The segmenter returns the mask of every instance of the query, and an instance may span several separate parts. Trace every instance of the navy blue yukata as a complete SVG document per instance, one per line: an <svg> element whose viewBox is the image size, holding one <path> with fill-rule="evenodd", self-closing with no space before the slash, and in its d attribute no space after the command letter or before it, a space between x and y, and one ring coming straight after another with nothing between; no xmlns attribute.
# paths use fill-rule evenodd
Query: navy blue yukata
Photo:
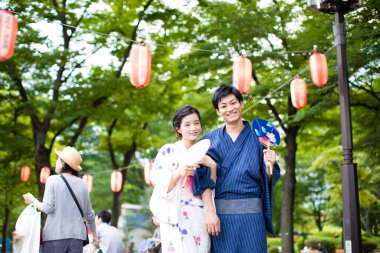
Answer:
<svg viewBox="0 0 380 253"><path fill-rule="evenodd" d="M237 214L224 213L217 209L217 213L221 223L221 233L217 236L212 236L211 253L260 253L267 252L266 232L273 233L272 216L272 189L274 185L278 180L280 176L280 168L276 162L274 166L271 184L269 186L265 163L263 160L263 148L264 148L252 131L249 123L244 121L245 126L234 143L223 126L205 135L203 139L210 139L211 145L207 154L214 159L217 164L217 178L216 183L210 179L211 171L205 167L198 168L194 176L193 187L194 195L200 195L208 188L215 188L215 201L224 201L248 199L260 200L260 212ZM238 205L235 209L239 209Z"/></svg>

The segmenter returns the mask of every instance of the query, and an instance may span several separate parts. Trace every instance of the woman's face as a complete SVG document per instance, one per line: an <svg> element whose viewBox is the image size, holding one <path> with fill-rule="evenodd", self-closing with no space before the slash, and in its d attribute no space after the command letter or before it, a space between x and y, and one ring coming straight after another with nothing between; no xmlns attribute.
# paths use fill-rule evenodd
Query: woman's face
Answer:
<svg viewBox="0 0 380 253"><path fill-rule="evenodd" d="M202 130L200 119L196 113L192 113L184 117L181 122L180 128L177 128L177 132L181 134L182 136L182 140L186 140L195 141L198 137Z"/></svg>
<svg viewBox="0 0 380 253"><path fill-rule="evenodd" d="M55 173L58 174L60 174L62 170L64 163L59 157L58 157L56 161L55 169Z"/></svg>

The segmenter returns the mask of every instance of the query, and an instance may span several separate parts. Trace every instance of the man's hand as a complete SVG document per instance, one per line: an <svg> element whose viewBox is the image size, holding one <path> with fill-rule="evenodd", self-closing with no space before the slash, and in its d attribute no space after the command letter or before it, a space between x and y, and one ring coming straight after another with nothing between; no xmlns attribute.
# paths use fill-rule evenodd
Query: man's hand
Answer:
<svg viewBox="0 0 380 253"><path fill-rule="evenodd" d="M276 155L275 151L268 149L264 149L263 151L264 157L264 161L266 165L267 169L267 172L268 176L272 176L273 174L273 166L276 160Z"/></svg>

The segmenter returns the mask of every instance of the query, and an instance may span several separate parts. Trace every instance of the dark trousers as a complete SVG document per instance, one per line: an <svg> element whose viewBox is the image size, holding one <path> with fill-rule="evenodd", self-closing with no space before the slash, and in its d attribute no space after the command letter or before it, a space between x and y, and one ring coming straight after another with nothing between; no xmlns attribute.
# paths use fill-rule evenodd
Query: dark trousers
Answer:
<svg viewBox="0 0 380 253"><path fill-rule="evenodd" d="M59 240L45 241L42 246L42 253L82 253L83 251L83 241L79 239L61 239L63 240Z"/></svg>

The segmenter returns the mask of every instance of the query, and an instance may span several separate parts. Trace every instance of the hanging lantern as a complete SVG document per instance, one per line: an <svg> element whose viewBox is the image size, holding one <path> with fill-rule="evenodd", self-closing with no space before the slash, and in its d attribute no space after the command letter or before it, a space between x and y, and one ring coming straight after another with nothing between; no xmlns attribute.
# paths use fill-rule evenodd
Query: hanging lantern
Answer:
<svg viewBox="0 0 380 253"><path fill-rule="evenodd" d="M293 80L290 85L291 93L291 98L292 104L295 108L299 109L305 107L307 103L307 86L305 80L301 78L297 75Z"/></svg>
<svg viewBox="0 0 380 253"><path fill-rule="evenodd" d="M121 172L117 170L114 170L111 175L111 188L113 192L120 192L120 191L122 187L122 183L123 177Z"/></svg>
<svg viewBox="0 0 380 253"><path fill-rule="evenodd" d="M8 59L13 55L16 39L18 24L17 18L9 11L7 10L1 10L0 13L0 62L6 61Z"/></svg>
<svg viewBox="0 0 380 253"><path fill-rule="evenodd" d="M82 178L83 179L85 183L89 193L92 191L93 179L93 177L89 174L86 173Z"/></svg>
<svg viewBox="0 0 380 253"><path fill-rule="evenodd" d="M309 64L311 79L313 83L314 84L319 87L323 86L327 83L328 79L328 70L327 59L325 55L319 52L315 51L311 56L309 59Z"/></svg>
<svg viewBox="0 0 380 253"><path fill-rule="evenodd" d="M233 65L233 84L242 94L246 94L250 90L251 86L252 76L252 64L250 60L248 59L243 55L242 55L237 59L236 59Z"/></svg>
<svg viewBox="0 0 380 253"><path fill-rule="evenodd" d="M29 180L30 176L30 169L29 167L25 165L25 166L22 167L21 174L21 179L23 182L27 182Z"/></svg>
<svg viewBox="0 0 380 253"><path fill-rule="evenodd" d="M40 182L43 184L45 184L47 179L50 175L51 172L49 167L46 166L42 168L40 174Z"/></svg>
<svg viewBox="0 0 380 253"><path fill-rule="evenodd" d="M152 183L150 179L150 176L152 168L153 165L151 160L145 164L144 169L144 179L146 184L150 186L152 186Z"/></svg>
<svg viewBox="0 0 380 253"><path fill-rule="evenodd" d="M144 88L150 82L151 68L151 53L149 49L144 44L140 44L138 45L134 45L132 49L131 56L131 72L130 79L132 84L137 88Z"/></svg>

